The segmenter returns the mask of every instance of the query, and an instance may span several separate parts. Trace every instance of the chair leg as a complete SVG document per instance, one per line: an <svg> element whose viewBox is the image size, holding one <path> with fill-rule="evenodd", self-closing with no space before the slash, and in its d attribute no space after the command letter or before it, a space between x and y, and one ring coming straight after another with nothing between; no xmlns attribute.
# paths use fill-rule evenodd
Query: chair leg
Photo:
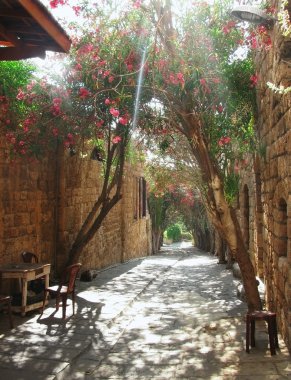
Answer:
<svg viewBox="0 0 291 380"><path fill-rule="evenodd" d="M250 352L249 345L250 329L249 330L250 324L249 318L250 317L246 316L246 352L248 353Z"/></svg>
<svg viewBox="0 0 291 380"><path fill-rule="evenodd" d="M277 325L276 321L276 317L274 318L273 319L273 326L274 336L275 344L275 348L279 348L278 338Z"/></svg>
<svg viewBox="0 0 291 380"><path fill-rule="evenodd" d="M60 298L61 298L59 294L56 296L56 303L55 308L56 306L56 311L60 310L59 309Z"/></svg>
<svg viewBox="0 0 291 380"><path fill-rule="evenodd" d="M72 303L73 311L73 315L75 315L75 293L73 290L72 295Z"/></svg>
<svg viewBox="0 0 291 380"><path fill-rule="evenodd" d="M253 318L251 321L251 347L255 347L255 321Z"/></svg>
<svg viewBox="0 0 291 380"><path fill-rule="evenodd" d="M268 329L269 341L270 348L271 354L272 355L276 355L275 345L274 328L273 319L272 321L269 317L267 320Z"/></svg>
<svg viewBox="0 0 291 380"><path fill-rule="evenodd" d="M41 315L43 314L46 302L47 296L48 296L48 292L46 289L44 292L43 304L42 308Z"/></svg>
<svg viewBox="0 0 291 380"><path fill-rule="evenodd" d="M66 314L67 298L67 294L63 294L62 297L62 318L64 319L66 318Z"/></svg>

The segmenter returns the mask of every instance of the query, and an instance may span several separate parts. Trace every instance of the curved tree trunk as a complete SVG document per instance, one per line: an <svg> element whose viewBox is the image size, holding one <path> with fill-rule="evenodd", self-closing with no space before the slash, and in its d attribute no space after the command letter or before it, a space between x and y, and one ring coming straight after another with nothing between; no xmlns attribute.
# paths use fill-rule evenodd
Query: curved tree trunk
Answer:
<svg viewBox="0 0 291 380"><path fill-rule="evenodd" d="M170 110L179 116L179 121L176 125L177 130L186 136L190 145L190 149L200 168L205 192L203 194L207 208L214 226L218 231L223 239L226 241L232 255L237 261L240 267L249 310L259 309L261 304L255 276L255 272L248 253L243 241L241 231L234 211L228 204L225 198L223 188L223 181L218 166L211 157L206 135L204 134L203 115L200 110L196 111L192 106L193 104L191 96L187 96L186 90L183 99L179 98L174 95L167 93L167 98L161 95L162 99L168 103ZM159 19L157 30L159 36L162 44L167 51L170 57L177 61L180 59L174 44L176 32L173 25L171 11L171 3L167 1L165 7L161 7L159 1L154 1L155 8Z"/></svg>
<svg viewBox="0 0 291 380"><path fill-rule="evenodd" d="M123 144L119 145L117 154L116 151L117 148L114 144L111 148L109 144L108 149L108 156L107 156L105 172L101 193L92 207L81 227L69 252L66 265L70 265L78 261L79 261L81 255L84 248L93 238L108 214L113 208L122 198L121 191L123 180L123 176L125 160L125 150L127 142L124 138ZM117 155L118 159L118 164L114 167L114 155Z"/></svg>
<svg viewBox="0 0 291 380"><path fill-rule="evenodd" d="M246 297L249 310L259 309L261 304L259 294L257 287L255 272L250 258L242 237L241 230L235 212L231 206L229 206L225 198L223 188L223 182L221 178L220 172L215 163L210 156L207 144L201 131L203 130L200 119L195 118L193 113L183 111L181 114L185 123L184 128L185 135L187 136L192 152L198 163L202 173L203 182L206 186L206 191L204 195L206 206L214 226L218 231L221 236L226 242L232 255L238 263L241 270L243 283L245 290Z"/></svg>

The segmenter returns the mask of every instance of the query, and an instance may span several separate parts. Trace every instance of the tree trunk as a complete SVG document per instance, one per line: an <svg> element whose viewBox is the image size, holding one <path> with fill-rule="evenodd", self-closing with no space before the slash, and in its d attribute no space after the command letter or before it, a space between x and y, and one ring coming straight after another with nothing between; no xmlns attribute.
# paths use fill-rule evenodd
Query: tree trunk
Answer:
<svg viewBox="0 0 291 380"><path fill-rule="evenodd" d="M207 147L207 143L201 131L203 130L200 119L195 118L191 112L182 113L185 122L185 126L184 130L190 144L191 149L200 167L203 181L206 186L206 190L203 195L206 203L206 206L214 226L218 231L221 236L226 242L232 255L236 260L241 270L243 283L245 290L246 297L249 310L260 309L261 304L258 290L254 268L251 261L243 240L241 230L235 213L231 206L226 201L223 189L223 182L221 178L220 172L215 163L210 156L209 150Z"/></svg>
<svg viewBox="0 0 291 380"><path fill-rule="evenodd" d="M216 245L215 254L218 258L218 263L220 264L224 264L226 263L225 254L225 250L226 248L223 240L218 232L216 230L215 234L215 238L216 242L215 247Z"/></svg>
<svg viewBox="0 0 291 380"><path fill-rule="evenodd" d="M162 232L161 229L153 229L152 232L152 250L153 254L157 254L159 252L161 245L161 236Z"/></svg>

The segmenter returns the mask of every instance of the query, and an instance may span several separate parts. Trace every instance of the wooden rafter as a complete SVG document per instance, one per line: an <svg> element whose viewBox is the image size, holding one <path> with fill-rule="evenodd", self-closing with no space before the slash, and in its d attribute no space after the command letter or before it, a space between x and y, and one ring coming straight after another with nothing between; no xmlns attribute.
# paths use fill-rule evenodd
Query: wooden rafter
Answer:
<svg viewBox="0 0 291 380"><path fill-rule="evenodd" d="M39 0L0 0L0 60L15 60L36 57L43 57L46 50L58 52L68 52L70 48L71 42L65 32Z"/></svg>

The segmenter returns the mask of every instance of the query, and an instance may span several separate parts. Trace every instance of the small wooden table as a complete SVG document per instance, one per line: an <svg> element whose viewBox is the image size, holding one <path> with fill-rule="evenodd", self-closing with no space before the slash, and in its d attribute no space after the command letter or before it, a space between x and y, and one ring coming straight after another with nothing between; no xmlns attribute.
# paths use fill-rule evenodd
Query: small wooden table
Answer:
<svg viewBox="0 0 291 380"><path fill-rule="evenodd" d="M0 268L1 277L4 279L17 279L21 280L22 294L22 299L21 306L12 306L12 310L17 312L21 312L21 316L25 316L26 312L42 307L42 301L27 305L27 282L43 277L45 277L45 287L48 287L49 285L50 264L32 263L20 263L18 264L8 264Z"/></svg>

